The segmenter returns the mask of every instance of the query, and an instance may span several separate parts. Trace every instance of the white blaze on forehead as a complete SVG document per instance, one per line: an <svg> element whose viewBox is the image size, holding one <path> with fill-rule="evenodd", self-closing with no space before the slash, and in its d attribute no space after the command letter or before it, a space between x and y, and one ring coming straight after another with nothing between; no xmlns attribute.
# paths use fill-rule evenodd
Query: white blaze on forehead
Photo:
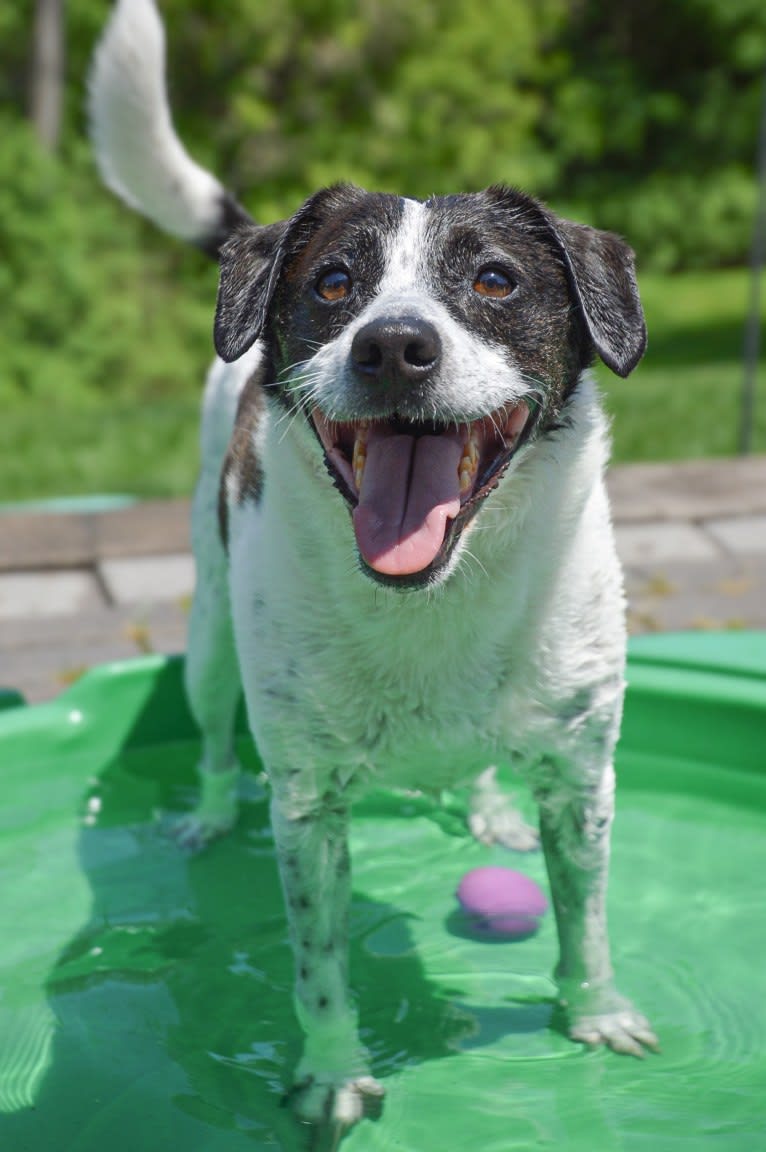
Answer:
<svg viewBox="0 0 766 1152"><path fill-rule="evenodd" d="M395 320L402 317L420 317L437 328L442 346L441 363L430 380L428 404L432 418L451 424L467 423L513 406L538 390L520 373L511 348L498 341L492 341L472 324L467 316L462 320L446 307L434 267L435 247L432 230L435 211L420 201L401 198L401 216L396 226L383 237L384 272L365 307L333 338L327 341L304 366L302 376L311 382L311 395L320 411L336 420L355 419L360 412L360 383L353 370L352 344L357 333L375 319Z"/></svg>
<svg viewBox="0 0 766 1152"><path fill-rule="evenodd" d="M402 199L403 212L399 228L388 239L386 265L379 287L380 295L410 291L422 287L423 281L425 232L427 215L426 207L423 203L409 199Z"/></svg>

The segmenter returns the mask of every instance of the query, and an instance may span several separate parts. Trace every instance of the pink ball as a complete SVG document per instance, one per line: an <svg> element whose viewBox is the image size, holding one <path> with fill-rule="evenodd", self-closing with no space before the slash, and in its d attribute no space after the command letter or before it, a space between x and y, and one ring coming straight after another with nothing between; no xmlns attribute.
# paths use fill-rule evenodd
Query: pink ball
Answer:
<svg viewBox="0 0 766 1152"><path fill-rule="evenodd" d="M465 874L459 884L456 895L462 908L471 921L472 928L483 934L511 938L517 938L529 935L537 929L540 917L547 911L548 901L537 883L524 874L502 866L487 866L474 869Z"/></svg>

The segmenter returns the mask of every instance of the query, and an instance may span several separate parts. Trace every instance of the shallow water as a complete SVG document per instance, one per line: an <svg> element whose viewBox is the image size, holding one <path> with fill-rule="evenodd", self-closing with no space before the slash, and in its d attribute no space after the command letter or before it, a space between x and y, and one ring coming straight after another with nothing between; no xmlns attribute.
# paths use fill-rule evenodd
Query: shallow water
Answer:
<svg viewBox="0 0 766 1152"><path fill-rule="evenodd" d="M359 808L353 827L354 884L352 967L364 1037L388 1092L382 1120L362 1124L344 1139L343 1152L449 1152L472 1145L487 1152L552 1148L593 1152L718 1148L730 1152L766 1149L766 780L755 775L625 757L621 763L610 894L611 938L620 988L647 1013L662 1041L662 1054L642 1061L580 1048L551 1027L556 934L550 913L536 936L520 942L474 941L461 935L453 892L464 871L484 863L520 867L546 888L542 856L517 857L473 844L455 814L438 813L423 801L381 796ZM197 858L184 858L163 834L159 812L186 809L193 800L194 745L182 743L130 752L99 769L54 756L12 776L13 805L0 840L1 924L0 1147L18 1152L146 1152L173 1147L210 1152L308 1147L307 1134L279 1104L300 1044L290 1005L291 966L265 799L253 783L236 833Z"/></svg>

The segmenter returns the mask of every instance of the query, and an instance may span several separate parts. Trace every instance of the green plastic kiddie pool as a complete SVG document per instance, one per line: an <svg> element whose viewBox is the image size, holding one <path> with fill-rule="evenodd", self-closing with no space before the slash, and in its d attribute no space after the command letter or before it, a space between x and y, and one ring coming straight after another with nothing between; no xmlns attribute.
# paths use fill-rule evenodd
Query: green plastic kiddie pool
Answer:
<svg viewBox="0 0 766 1152"><path fill-rule="evenodd" d="M647 637L631 645L628 698L620 750L609 908L614 959L620 986L652 1020L663 1051L642 1061L576 1045L557 1032L550 973L557 957L553 917L546 915L537 934L519 941L471 940L455 923L455 888L467 869L501 863L524 871L547 890L541 855L518 856L482 847L467 837L456 805L440 811L418 797L378 794L359 807L353 826L352 967L364 1038L388 1094L381 1120L361 1122L343 1141L343 1152L507 1152L550 1148L578 1152L755 1152L766 1147L766 634ZM233 834L197 857L184 857L163 832L161 814L190 807L194 796L195 733L183 700L180 660L149 657L95 669L51 704L29 707L8 693L0 719L0 1147L6 1152L241 1152L309 1147L308 1136L280 1104L300 1042L291 1006L291 966L264 791L243 729L241 756L252 769L241 822Z"/></svg>

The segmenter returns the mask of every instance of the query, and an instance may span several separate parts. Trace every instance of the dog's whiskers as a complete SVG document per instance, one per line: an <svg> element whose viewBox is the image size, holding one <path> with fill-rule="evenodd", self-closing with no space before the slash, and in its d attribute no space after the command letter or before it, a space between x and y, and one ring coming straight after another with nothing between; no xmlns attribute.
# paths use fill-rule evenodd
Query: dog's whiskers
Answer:
<svg viewBox="0 0 766 1152"><path fill-rule="evenodd" d="M285 383L290 378L287 393L290 403L288 409L277 419L277 426L280 430L280 442L282 442L293 426L296 419L301 415L308 416L320 391L323 380L319 371L300 371L309 364L313 366L313 362L304 360L297 362L280 372L281 383Z"/></svg>
<svg viewBox="0 0 766 1152"><path fill-rule="evenodd" d="M471 580L475 579L475 573L472 566L477 566L488 580L489 574L486 568L479 558L469 548L464 547L460 558L461 564L465 562L465 576Z"/></svg>
<svg viewBox="0 0 766 1152"><path fill-rule="evenodd" d="M280 429L279 443L282 443L293 427L296 421L300 417L307 417L313 405L311 402L313 397L310 395L293 405L278 418L276 427Z"/></svg>

